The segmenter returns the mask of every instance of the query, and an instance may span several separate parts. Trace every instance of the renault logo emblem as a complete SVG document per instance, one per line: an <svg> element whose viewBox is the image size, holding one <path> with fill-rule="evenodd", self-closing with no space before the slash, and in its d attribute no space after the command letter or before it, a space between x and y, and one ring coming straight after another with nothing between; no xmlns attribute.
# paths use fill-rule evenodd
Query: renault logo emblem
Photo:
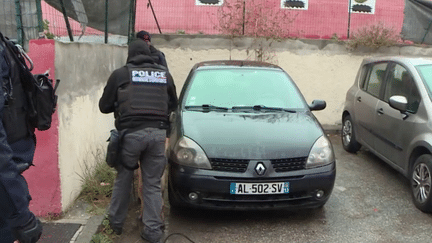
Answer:
<svg viewBox="0 0 432 243"><path fill-rule="evenodd" d="M265 165L261 162L257 163L257 164L255 168L255 172L256 170L257 175L261 176L265 174L266 170L266 169Z"/></svg>

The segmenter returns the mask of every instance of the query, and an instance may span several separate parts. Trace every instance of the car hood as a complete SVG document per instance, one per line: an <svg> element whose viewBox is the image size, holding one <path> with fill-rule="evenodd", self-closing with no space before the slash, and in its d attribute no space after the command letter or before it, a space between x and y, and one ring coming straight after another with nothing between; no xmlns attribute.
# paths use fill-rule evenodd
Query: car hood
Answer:
<svg viewBox="0 0 432 243"><path fill-rule="evenodd" d="M214 112L203 112L185 111L182 115L183 132L184 136L189 137L202 147L206 154L210 158L245 159L271 159L301 157L308 156L310 150L316 140L323 135L322 128L310 111L306 111L293 113L283 112L261 113L236 113Z"/></svg>

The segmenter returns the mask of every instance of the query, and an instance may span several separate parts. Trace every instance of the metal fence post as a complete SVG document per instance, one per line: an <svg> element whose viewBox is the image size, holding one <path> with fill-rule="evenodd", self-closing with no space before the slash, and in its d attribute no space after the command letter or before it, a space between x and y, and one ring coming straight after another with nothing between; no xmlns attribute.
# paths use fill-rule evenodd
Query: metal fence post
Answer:
<svg viewBox="0 0 432 243"><path fill-rule="evenodd" d="M151 10L153 15L158 29L160 34L162 34L159 24L157 19L152 5L151 0L148 0L148 6L150 6Z"/></svg>
<svg viewBox="0 0 432 243"><path fill-rule="evenodd" d="M19 0L15 0L16 17L17 31L17 40L20 45L23 46L24 40L24 31L22 21L22 14L21 10L20 1Z"/></svg>
<svg viewBox="0 0 432 243"><path fill-rule="evenodd" d="M245 33L245 26L246 10L246 0L243 0L243 14L242 18L243 16L242 29L242 34L244 37Z"/></svg>
<svg viewBox="0 0 432 243"><path fill-rule="evenodd" d="M349 0L349 7L348 5L349 9L348 22L347 35L347 39L349 39L350 33L350 27L351 11L351 0Z"/></svg>
<svg viewBox="0 0 432 243"><path fill-rule="evenodd" d="M130 5L129 20L128 37L128 45L134 37L135 33L135 25L136 7L136 1L134 0L130 0Z"/></svg>
<svg viewBox="0 0 432 243"><path fill-rule="evenodd" d="M108 8L109 3L108 2L110 1L106 0L105 3L105 44L108 43L108 12L109 6Z"/></svg>
<svg viewBox="0 0 432 243"><path fill-rule="evenodd" d="M432 24L432 19L429 23L424 35L422 40L421 43L422 44L423 44L426 37Z"/></svg>
<svg viewBox="0 0 432 243"><path fill-rule="evenodd" d="M41 0L36 0L36 7L38 23L38 32L40 33L44 31L43 26L42 11L41 4Z"/></svg>
<svg viewBox="0 0 432 243"><path fill-rule="evenodd" d="M73 42L74 41L71 28L70 25L67 15L65 6L64 5L63 0L59 0L61 5L62 11L65 21L69 37L71 42Z"/></svg>

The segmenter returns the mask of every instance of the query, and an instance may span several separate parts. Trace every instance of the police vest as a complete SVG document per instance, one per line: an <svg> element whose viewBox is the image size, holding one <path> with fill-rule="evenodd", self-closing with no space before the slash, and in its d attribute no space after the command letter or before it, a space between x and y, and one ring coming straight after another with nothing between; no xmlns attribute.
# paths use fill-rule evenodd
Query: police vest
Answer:
<svg viewBox="0 0 432 243"><path fill-rule="evenodd" d="M151 68L132 67L128 65L129 79L129 84L124 87L120 87L117 93L118 111L119 116L123 118L130 116L168 116L168 101L169 99L167 89L167 71Z"/></svg>

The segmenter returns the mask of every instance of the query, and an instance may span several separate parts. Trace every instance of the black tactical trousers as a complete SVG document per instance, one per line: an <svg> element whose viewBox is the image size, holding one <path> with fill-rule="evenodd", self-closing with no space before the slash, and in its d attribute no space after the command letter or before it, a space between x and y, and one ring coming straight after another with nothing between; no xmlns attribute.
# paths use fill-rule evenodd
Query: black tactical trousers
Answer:
<svg viewBox="0 0 432 243"><path fill-rule="evenodd" d="M1 118L5 101L2 93L0 91L0 196L0 242L9 242L12 238L10 232L10 228L24 225L31 219L35 217L28 209L30 197L26 180L20 173L17 167L17 163L26 162L31 163L33 156L35 147L34 140L31 138L21 140L11 146L7 141L6 132Z"/></svg>

